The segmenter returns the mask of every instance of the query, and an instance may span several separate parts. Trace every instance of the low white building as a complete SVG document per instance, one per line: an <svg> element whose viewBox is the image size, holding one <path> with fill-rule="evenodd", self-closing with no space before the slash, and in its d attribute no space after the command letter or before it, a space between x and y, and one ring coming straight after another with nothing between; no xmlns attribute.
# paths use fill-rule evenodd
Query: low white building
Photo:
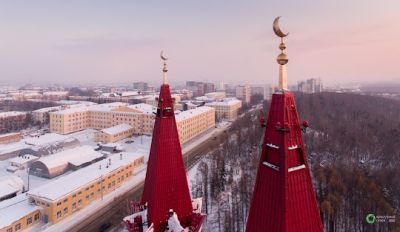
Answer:
<svg viewBox="0 0 400 232"><path fill-rule="evenodd" d="M27 154L25 155L19 156L11 159L9 160L10 166L7 170L11 171L15 169L11 168L10 167L14 167L17 169L24 169L26 168L32 163L39 159L39 157L33 155Z"/></svg>
<svg viewBox="0 0 400 232"><path fill-rule="evenodd" d="M84 166L91 163L101 159L105 156L99 152L95 151L92 147L88 146L82 146L71 149L62 151L53 155L46 156L39 159L31 164L30 171L31 174L42 177L51 178L62 174L71 169L75 169L79 167Z"/></svg>
<svg viewBox="0 0 400 232"><path fill-rule="evenodd" d="M19 177L15 175L3 175L5 176L0 176L0 201L2 201L14 197L18 194L22 193L24 189L24 184L23 180Z"/></svg>

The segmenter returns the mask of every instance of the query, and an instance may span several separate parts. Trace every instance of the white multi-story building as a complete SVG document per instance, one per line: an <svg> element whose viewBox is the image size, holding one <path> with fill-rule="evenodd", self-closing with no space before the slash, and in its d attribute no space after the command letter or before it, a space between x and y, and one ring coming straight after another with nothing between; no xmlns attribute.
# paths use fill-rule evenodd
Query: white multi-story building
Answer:
<svg viewBox="0 0 400 232"><path fill-rule="evenodd" d="M308 93L313 93L322 92L323 88L321 79L320 78L316 79L317 78L312 78L304 81L299 82L298 85L298 90L299 92Z"/></svg>
<svg viewBox="0 0 400 232"><path fill-rule="evenodd" d="M241 100L245 103L250 103L251 93L251 89L249 85L238 85L240 86L236 86L236 98L240 99Z"/></svg>

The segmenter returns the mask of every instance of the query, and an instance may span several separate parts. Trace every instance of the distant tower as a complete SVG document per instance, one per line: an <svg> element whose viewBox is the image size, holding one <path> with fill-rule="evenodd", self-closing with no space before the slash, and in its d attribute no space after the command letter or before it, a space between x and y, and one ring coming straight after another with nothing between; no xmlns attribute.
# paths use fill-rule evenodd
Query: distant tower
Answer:
<svg viewBox="0 0 400 232"><path fill-rule="evenodd" d="M272 98L262 149L254 190L249 213L246 230L248 232L262 232L266 231L283 232L297 231L312 232L319 232L323 230L308 163L302 135L302 128L299 122L298 115L293 94L287 90L287 81L286 66L288 58L284 51L286 47L282 39L289 34L282 33L278 24L279 17L274 20L274 31L281 39L281 43L279 47L281 52L277 59L279 66L279 86Z"/></svg>
<svg viewBox="0 0 400 232"><path fill-rule="evenodd" d="M133 203L132 208L133 214L124 218L129 231L133 232L140 231L153 231L157 232L166 231L167 227L171 231L180 231L186 228L190 231L200 231L205 215L201 213L201 198L192 200L190 196L182 154L175 118L173 106L173 100L171 96L167 76L168 71L166 62L167 60L161 52L161 58L163 61L163 82L160 91L156 116L145 182L141 203L137 204Z"/></svg>

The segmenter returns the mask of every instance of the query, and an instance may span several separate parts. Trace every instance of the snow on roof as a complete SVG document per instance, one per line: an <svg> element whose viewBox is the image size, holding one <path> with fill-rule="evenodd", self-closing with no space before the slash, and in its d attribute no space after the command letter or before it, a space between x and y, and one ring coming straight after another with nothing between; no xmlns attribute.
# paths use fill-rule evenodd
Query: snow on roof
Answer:
<svg viewBox="0 0 400 232"><path fill-rule="evenodd" d="M89 111L110 111L118 107L125 106L129 105L127 103L119 102L112 102L114 103L109 103L94 105L89 107Z"/></svg>
<svg viewBox="0 0 400 232"><path fill-rule="evenodd" d="M113 135L124 132L133 128L133 127L127 124L118 124L118 125L108 128L100 130L103 131L101 132L111 135Z"/></svg>
<svg viewBox="0 0 400 232"><path fill-rule="evenodd" d="M0 112L0 118L2 118L14 116L24 115L28 114L26 112L14 111L9 111L7 112Z"/></svg>
<svg viewBox="0 0 400 232"><path fill-rule="evenodd" d="M22 165L33 160L36 160L40 158L38 157L33 155L27 154L26 155L15 157L11 159L7 160L11 163L13 163L17 164Z"/></svg>
<svg viewBox="0 0 400 232"><path fill-rule="evenodd" d="M11 136L15 135L19 135L21 133L19 132L16 132L12 133L0 134L0 138Z"/></svg>
<svg viewBox="0 0 400 232"><path fill-rule="evenodd" d="M230 105L234 105L240 103L241 103L241 101L235 98L226 98L221 101L217 101L208 103L206 103L206 105L215 106L220 105L218 106L228 105L226 106Z"/></svg>
<svg viewBox="0 0 400 232"><path fill-rule="evenodd" d="M206 106L200 106L202 107L197 107L197 108L181 112L176 114L175 117L177 122L193 117L201 114L206 112L213 111L214 111L214 108Z"/></svg>
<svg viewBox="0 0 400 232"><path fill-rule="evenodd" d="M82 104L87 106L92 105L96 105L98 104L93 102L87 101L83 101L67 100L59 100L61 101L57 101L56 103L64 105L71 105Z"/></svg>
<svg viewBox="0 0 400 232"><path fill-rule="evenodd" d="M214 98L212 98L205 96L201 96L194 98L198 101L204 101L209 102L214 100Z"/></svg>
<svg viewBox="0 0 400 232"><path fill-rule="evenodd" d="M140 110L141 111L145 114L153 114L153 112L156 112L157 108L152 105L147 104L143 103L139 103L139 104L130 105L127 107L134 109Z"/></svg>
<svg viewBox="0 0 400 232"><path fill-rule="evenodd" d="M39 146L47 144L49 144L62 141L68 139L70 139L70 137L67 137L67 138L63 135L58 134L54 133L47 133L43 135L38 137L28 137L24 139L25 143L26 144L35 146Z"/></svg>
<svg viewBox="0 0 400 232"><path fill-rule="evenodd" d="M127 103L117 102L112 102L114 103L96 104L92 105L88 105L82 104L84 105L79 104L79 105L75 107L71 107L67 109L54 112L50 113L59 115L66 114L78 113L92 111L110 111L118 107L125 106L129 105Z"/></svg>
<svg viewBox="0 0 400 232"><path fill-rule="evenodd" d="M2 175L4 176L0 176L0 198L6 196L23 190L24 184L23 180L19 177L15 175Z"/></svg>
<svg viewBox="0 0 400 232"><path fill-rule="evenodd" d="M144 155L135 152L130 153L122 152L122 159L120 159L120 154L116 154L108 157L108 158L95 163L64 176L61 177L55 180L30 191L28 194L29 196L43 198L51 201L55 201L74 191L75 191L86 185L99 179L118 169L123 166L127 165L131 163L135 160L143 156ZM106 168L110 158L111 164Z"/></svg>
<svg viewBox="0 0 400 232"><path fill-rule="evenodd" d="M122 92L121 95L123 97L134 96L139 95L139 92L137 91L125 91L127 92Z"/></svg>
<svg viewBox="0 0 400 232"><path fill-rule="evenodd" d="M35 112L40 113L49 112L59 110L61 110L63 106L55 106L53 107L47 107L32 111L33 113L37 113Z"/></svg>
<svg viewBox="0 0 400 232"><path fill-rule="evenodd" d="M101 157L104 156L99 152L95 151L92 147L88 146L81 146L79 147L78 147L62 151L55 154L40 158L37 162L41 162L46 165L47 168L49 169L60 166L70 163L76 166L78 166L85 163Z"/></svg>
<svg viewBox="0 0 400 232"><path fill-rule="evenodd" d="M68 91L46 91L48 92L43 92L43 95L48 96L52 96L67 95L68 93Z"/></svg>
<svg viewBox="0 0 400 232"><path fill-rule="evenodd" d="M0 202L0 228L3 228L10 225L16 221L37 210L41 209L42 208L35 205L29 204L29 202L28 198L26 194L21 194L13 198Z"/></svg>

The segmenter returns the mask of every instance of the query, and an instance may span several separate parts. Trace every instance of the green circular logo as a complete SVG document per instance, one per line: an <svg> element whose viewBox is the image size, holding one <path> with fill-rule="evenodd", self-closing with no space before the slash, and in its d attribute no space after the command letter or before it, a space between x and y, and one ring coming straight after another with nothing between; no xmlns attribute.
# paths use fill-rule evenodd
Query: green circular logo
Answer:
<svg viewBox="0 0 400 232"><path fill-rule="evenodd" d="M376 216L375 215L371 213L372 214L368 214L366 217L366 222L369 224L373 224L376 220Z"/></svg>

